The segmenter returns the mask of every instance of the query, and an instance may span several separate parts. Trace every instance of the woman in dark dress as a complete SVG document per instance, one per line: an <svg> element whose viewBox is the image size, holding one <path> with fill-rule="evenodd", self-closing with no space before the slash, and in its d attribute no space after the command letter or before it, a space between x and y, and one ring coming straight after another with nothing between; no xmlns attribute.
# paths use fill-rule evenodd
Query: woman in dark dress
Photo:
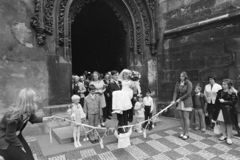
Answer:
<svg viewBox="0 0 240 160"><path fill-rule="evenodd" d="M237 102L237 97L235 92L232 88L233 85L230 79L224 79L222 82L222 87L223 89L218 91L217 94L215 110L213 119L218 121L220 125L221 129L222 135L219 139L221 141L227 140L227 144L231 145L232 143L231 136L232 138L232 132L233 116L234 116L233 112L233 108L234 106Z"/></svg>
<svg viewBox="0 0 240 160"><path fill-rule="evenodd" d="M31 150L22 135L22 132L26 125L29 120L32 123L40 123L44 121L46 121L53 118L54 117L37 117L35 114L36 109L37 111L37 107L35 102L36 98L36 93L31 89L22 89L19 94L16 105L7 111L7 112L3 117L0 123L0 156L1 156L6 160L34 160Z"/></svg>

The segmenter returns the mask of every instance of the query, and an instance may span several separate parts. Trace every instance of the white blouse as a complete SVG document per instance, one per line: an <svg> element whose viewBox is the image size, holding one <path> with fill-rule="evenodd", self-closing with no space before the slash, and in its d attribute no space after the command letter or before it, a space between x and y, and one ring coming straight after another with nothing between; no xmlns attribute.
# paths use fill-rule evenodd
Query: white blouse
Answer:
<svg viewBox="0 0 240 160"><path fill-rule="evenodd" d="M221 85L220 85L216 83L215 82L213 86L211 89L211 84L207 84L205 87L204 92L204 94L206 98L208 103L216 104L215 103L215 101L217 96L217 92L222 89Z"/></svg>

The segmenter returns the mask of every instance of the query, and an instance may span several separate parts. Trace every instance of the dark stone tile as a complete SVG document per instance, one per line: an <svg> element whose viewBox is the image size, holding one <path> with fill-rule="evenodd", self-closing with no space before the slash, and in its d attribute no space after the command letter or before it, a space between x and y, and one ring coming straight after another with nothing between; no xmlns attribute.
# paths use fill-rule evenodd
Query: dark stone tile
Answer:
<svg viewBox="0 0 240 160"><path fill-rule="evenodd" d="M168 147L172 149L178 148L180 146L176 144L172 142L171 142L168 140L164 138L161 138L156 140Z"/></svg>
<svg viewBox="0 0 240 160"><path fill-rule="evenodd" d="M191 160L207 160L199 155L195 154L192 154L185 156Z"/></svg>
<svg viewBox="0 0 240 160"><path fill-rule="evenodd" d="M153 156L159 153L159 151L158 151L154 148L146 143L143 143L135 145L140 149L146 153L150 156Z"/></svg>
<svg viewBox="0 0 240 160"><path fill-rule="evenodd" d="M190 144L183 147L190 151L194 153L195 153L201 150L201 149L193 145Z"/></svg>
<svg viewBox="0 0 240 160"><path fill-rule="evenodd" d="M170 151L163 153L170 158L174 160L179 158L184 157L175 151L173 150Z"/></svg>
<svg viewBox="0 0 240 160"><path fill-rule="evenodd" d="M117 159L124 160L134 160L134 156L133 158L132 155L129 154L126 150L122 149L118 149L113 151L112 152Z"/></svg>
<svg viewBox="0 0 240 160"><path fill-rule="evenodd" d="M220 155L225 153L224 152L217 149L218 148L211 147L209 147L205 149L207 151L216 155Z"/></svg>

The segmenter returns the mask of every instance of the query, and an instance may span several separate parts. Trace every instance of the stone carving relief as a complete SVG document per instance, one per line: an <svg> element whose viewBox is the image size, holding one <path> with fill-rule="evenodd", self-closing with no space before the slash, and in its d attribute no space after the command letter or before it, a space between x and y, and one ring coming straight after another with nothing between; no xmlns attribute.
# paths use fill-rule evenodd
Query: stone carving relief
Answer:
<svg viewBox="0 0 240 160"><path fill-rule="evenodd" d="M143 54L143 43L150 46L151 53L155 53L156 49L156 45L151 42L152 40L151 33L155 31L151 31L155 26L157 24L152 24L152 20L154 17L156 0L146 0L148 1L140 0L121 0L121 2L116 2L104 0L114 11L119 20L123 23L124 30L129 33L129 46L132 51L134 50L134 45L136 41L136 54ZM31 19L31 25L37 32L36 36L38 44L43 45L45 42L46 37L46 33L52 36L53 32L53 12L54 4L56 0L46 0L46 4L44 8L44 13L42 13L43 7L43 0L35 0L35 12ZM64 37L64 15L66 5L69 0L60 0L60 3L58 20L59 29L58 27L59 40L59 44L61 47L64 43L64 38L67 43L66 38L68 38L69 47L71 42L70 38L71 34L71 24L74 20L76 16L86 4L91 2L95 0L73 0L70 10L69 15L70 20L68 26L69 33L69 37ZM152 16L148 16L150 12Z"/></svg>
<svg viewBox="0 0 240 160"><path fill-rule="evenodd" d="M46 33L50 34L51 36L53 32L53 16L52 16L54 1L56 0L47 0L47 2L45 8L45 14L44 21Z"/></svg>
<svg viewBox="0 0 240 160"><path fill-rule="evenodd" d="M59 13L59 44L61 47L64 43L64 15L65 7L68 1L69 0L61 0L60 4Z"/></svg>
<svg viewBox="0 0 240 160"><path fill-rule="evenodd" d="M36 30L37 34L36 33L37 43L40 45L46 44L45 43L46 36L44 26L42 24L44 23L41 21L41 17L43 17L43 13L41 12L42 8L42 1L40 0L35 0L35 12L33 16L31 17L31 21L30 23L32 27Z"/></svg>

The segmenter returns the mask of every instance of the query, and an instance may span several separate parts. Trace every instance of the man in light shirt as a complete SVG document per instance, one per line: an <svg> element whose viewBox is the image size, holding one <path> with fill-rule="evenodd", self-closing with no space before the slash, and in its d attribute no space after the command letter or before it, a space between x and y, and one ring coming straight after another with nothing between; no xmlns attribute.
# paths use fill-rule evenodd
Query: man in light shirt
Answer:
<svg viewBox="0 0 240 160"><path fill-rule="evenodd" d="M146 93L146 95L143 99L143 103L145 107L145 120L151 119L153 111L153 106L154 108L153 104L153 100L150 96L151 94L151 90L149 89ZM145 128L147 124L148 123L149 123L148 128L150 130L152 130L152 121L148 122L145 122L144 127Z"/></svg>

